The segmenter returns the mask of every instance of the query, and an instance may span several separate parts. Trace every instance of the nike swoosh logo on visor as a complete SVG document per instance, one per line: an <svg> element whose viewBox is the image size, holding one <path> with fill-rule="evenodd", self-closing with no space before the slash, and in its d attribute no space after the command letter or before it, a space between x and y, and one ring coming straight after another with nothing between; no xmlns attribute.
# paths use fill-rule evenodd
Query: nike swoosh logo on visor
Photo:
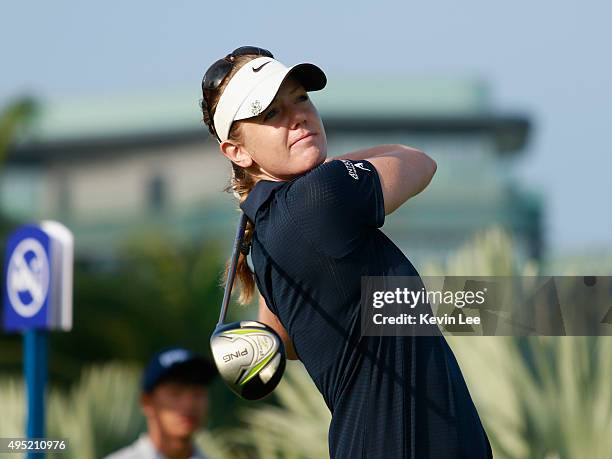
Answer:
<svg viewBox="0 0 612 459"><path fill-rule="evenodd" d="M253 72L259 72L263 67L271 62L272 61L269 61L256 68L252 68Z"/></svg>

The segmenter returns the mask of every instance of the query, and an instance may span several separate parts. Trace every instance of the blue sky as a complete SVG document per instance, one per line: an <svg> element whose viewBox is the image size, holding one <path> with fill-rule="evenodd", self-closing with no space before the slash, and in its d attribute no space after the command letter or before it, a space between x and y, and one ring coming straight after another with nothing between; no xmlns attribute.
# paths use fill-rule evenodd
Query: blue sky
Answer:
<svg viewBox="0 0 612 459"><path fill-rule="evenodd" d="M522 182L546 194L548 239L551 248L562 251L598 247L612 249L612 185L609 177L612 170L612 62L610 58L612 3L601 1L534 1L494 2L481 0L410 2L349 2L314 1L298 3L275 1L262 2L160 1L99 2L68 0L45 2L24 1L4 3L0 24L0 104L16 94L29 92L47 98L187 86L199 81L208 64L236 46L255 43L271 49L285 63L308 59L321 65L329 74L372 73L375 69L388 75L472 77L485 79L491 85L494 107L501 112L525 112L533 118L535 131L518 171Z"/></svg>

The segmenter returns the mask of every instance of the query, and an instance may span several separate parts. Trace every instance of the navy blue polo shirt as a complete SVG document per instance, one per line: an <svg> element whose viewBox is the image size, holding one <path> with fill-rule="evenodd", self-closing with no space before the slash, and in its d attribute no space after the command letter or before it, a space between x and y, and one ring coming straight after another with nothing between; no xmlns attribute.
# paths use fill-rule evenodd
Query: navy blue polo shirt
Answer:
<svg viewBox="0 0 612 459"><path fill-rule="evenodd" d="M271 311L279 318L292 340L297 354L322 395L332 414L329 435L330 457L335 458L458 458L475 459L492 457L489 443L455 358L443 337L360 337L360 302L361 276L417 276L417 272L405 255L379 230L385 219L383 195L378 173L369 161L334 160L319 166L294 180L285 182L259 181L240 207L255 225L252 243L252 260L257 285Z"/></svg>

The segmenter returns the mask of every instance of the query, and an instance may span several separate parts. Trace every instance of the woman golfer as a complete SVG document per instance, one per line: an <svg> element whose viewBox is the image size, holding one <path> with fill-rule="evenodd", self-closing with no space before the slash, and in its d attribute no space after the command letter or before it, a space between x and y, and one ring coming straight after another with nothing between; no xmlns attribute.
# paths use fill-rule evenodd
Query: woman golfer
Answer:
<svg viewBox="0 0 612 459"><path fill-rule="evenodd" d="M307 92L323 89L327 76L313 64L301 64L288 68L273 58L270 52L256 47L241 47L209 67L202 81L202 109L204 121L232 166L231 189L239 198L241 208L249 220L244 240L250 245L254 274L247 265L245 246L239 260L237 273L241 286L241 302L248 302L256 288L260 294L260 320L274 328L284 340L288 357L301 360L333 414L328 437L331 458L456 458L475 459L492 457L490 445L457 363L444 337L362 337L360 331L360 289L362 276L419 276L409 259L379 230L387 216L427 186L436 170L436 163L423 152L401 145L382 145L327 159L327 142L323 123Z"/></svg>

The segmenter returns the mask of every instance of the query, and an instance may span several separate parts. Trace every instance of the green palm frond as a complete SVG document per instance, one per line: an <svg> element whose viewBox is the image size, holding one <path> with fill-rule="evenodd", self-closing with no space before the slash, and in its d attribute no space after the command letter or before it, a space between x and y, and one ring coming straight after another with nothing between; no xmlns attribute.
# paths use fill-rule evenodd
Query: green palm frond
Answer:
<svg viewBox="0 0 612 459"><path fill-rule="evenodd" d="M0 419L0 431L3 437L23 437L25 432L25 398L23 381L19 378L8 378L4 379L0 379L0 405L2 412Z"/></svg>
<svg viewBox="0 0 612 459"><path fill-rule="evenodd" d="M612 373L612 339L608 337L472 337L448 336L448 341L456 355L495 451L495 457L513 459L553 459L612 458L612 387L610 380ZM445 265L430 264L428 275L534 276L541 272L535 262L517 258L510 237L499 229L492 229L476 236L474 241L450 256Z"/></svg>
<svg viewBox="0 0 612 459"><path fill-rule="evenodd" d="M246 426L219 433L221 438L237 450L245 452L252 458L312 459L329 457L327 439L327 434L331 418L328 408L302 365L296 362L289 362L283 380L274 392L274 397L278 404L263 403L258 408L243 410L241 418Z"/></svg>
<svg viewBox="0 0 612 459"><path fill-rule="evenodd" d="M511 238L501 227L494 227L487 230L477 233L472 240L462 246L455 252L450 254L444 263L426 262L419 271L425 276L510 276L521 275L532 276L538 274L538 264L532 260L524 260L519 257L515 249Z"/></svg>

